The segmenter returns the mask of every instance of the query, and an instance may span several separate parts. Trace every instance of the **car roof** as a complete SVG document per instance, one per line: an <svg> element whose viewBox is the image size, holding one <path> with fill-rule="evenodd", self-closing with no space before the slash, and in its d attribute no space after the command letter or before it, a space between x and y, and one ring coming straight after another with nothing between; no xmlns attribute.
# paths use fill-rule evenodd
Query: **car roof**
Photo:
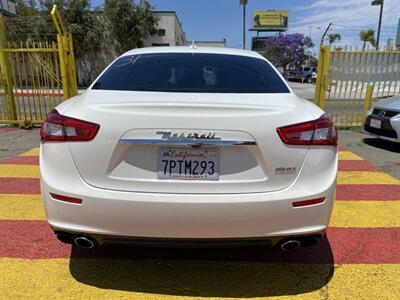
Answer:
<svg viewBox="0 0 400 300"><path fill-rule="evenodd" d="M264 57L257 53L253 51L233 48L219 47L203 47L181 46L163 46L161 47L149 47L133 49L122 54L121 57L131 55L145 54L158 53L201 53L216 54L237 55L264 59Z"/></svg>

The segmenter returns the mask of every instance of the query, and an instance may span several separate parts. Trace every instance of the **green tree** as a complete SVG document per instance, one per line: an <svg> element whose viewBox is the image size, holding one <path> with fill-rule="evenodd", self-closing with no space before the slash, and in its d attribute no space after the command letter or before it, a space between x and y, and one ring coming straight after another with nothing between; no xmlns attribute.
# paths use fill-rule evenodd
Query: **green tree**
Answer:
<svg viewBox="0 0 400 300"><path fill-rule="evenodd" d="M5 22L6 28L7 39L9 42L22 43L30 42L32 41L39 42L48 40L51 30L48 25L51 20L50 16L44 15L38 8L36 1L34 0L25 1L21 0L16 0L16 17L9 17L5 18Z"/></svg>
<svg viewBox="0 0 400 300"><path fill-rule="evenodd" d="M267 59L277 67L281 67L285 71L289 67L293 67L298 68L305 64L306 60L308 60L308 56L307 51L313 47L312 40L308 37L304 37L304 34L295 33L293 34L282 34L275 36L270 37L265 41L261 51Z"/></svg>
<svg viewBox="0 0 400 300"><path fill-rule="evenodd" d="M112 43L118 55L133 48L142 47L143 45L143 39L157 32L155 26L157 22L151 10L151 7L148 2L143 0L138 4L131 0L105 0L104 5L104 13L106 25L110 31L110 42Z"/></svg>
<svg viewBox="0 0 400 300"><path fill-rule="evenodd" d="M88 55L92 55L100 50L102 42L102 34L103 30L101 21L99 19L99 13L96 9L94 12L91 8L91 2L88 0L61 0L51 1L45 0L40 2L42 9L49 15L54 4L57 4L60 11L70 31L72 32L74 45L74 50L77 60L84 58ZM97 36L97 39L92 37Z"/></svg>
<svg viewBox="0 0 400 300"><path fill-rule="evenodd" d="M341 39L341 35L337 33L333 33L328 35L329 43L332 44L336 41L340 41Z"/></svg>
<svg viewBox="0 0 400 300"><path fill-rule="evenodd" d="M40 0L40 6L41 10L46 12L49 16L54 3L57 5L64 20L69 30L72 34L74 47L75 58L78 71L79 83L82 85L88 85L101 70L104 66L105 63L101 64L98 57L102 50L104 39L104 26L101 13L99 9L92 10L90 0L57 0L53 1L49 0Z"/></svg>
<svg viewBox="0 0 400 300"><path fill-rule="evenodd" d="M92 9L91 0L17 0L17 17L6 18L6 24L8 40L16 42L39 41L56 42L55 29L50 14L54 4L58 6L60 12L73 37L74 49L80 84L86 85L90 83L109 62L113 60L115 56L130 49L144 46L142 40L148 36L156 33L156 21L151 10L150 4L145 0L137 2L130 0L106 0L103 8Z"/></svg>
<svg viewBox="0 0 400 300"><path fill-rule="evenodd" d="M369 42L374 48L376 45L375 33L373 29L369 29L365 31L364 30L359 33L360 38L363 43L362 50L365 51L367 42Z"/></svg>
<svg viewBox="0 0 400 300"><path fill-rule="evenodd" d="M17 0L16 3L17 12L17 16L33 16L37 14L37 8L36 6L37 4L35 0L24 1L22 0Z"/></svg>

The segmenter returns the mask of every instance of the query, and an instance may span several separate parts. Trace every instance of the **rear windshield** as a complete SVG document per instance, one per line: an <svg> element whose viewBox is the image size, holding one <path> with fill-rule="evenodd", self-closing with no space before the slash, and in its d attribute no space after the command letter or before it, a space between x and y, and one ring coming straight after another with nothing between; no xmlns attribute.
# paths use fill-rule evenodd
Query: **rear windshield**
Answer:
<svg viewBox="0 0 400 300"><path fill-rule="evenodd" d="M158 53L126 56L117 59L96 82L92 88L103 90L143 91L166 92L209 93L289 93L288 89L277 73L266 61L256 58L234 55L192 53Z"/></svg>

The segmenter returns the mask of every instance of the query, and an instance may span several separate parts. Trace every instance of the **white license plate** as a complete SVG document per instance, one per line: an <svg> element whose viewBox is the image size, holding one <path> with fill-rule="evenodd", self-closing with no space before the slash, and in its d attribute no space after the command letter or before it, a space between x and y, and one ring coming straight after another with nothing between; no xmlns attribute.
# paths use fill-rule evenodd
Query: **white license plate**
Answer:
<svg viewBox="0 0 400 300"><path fill-rule="evenodd" d="M370 127L376 128L380 129L381 127L381 122L382 124L381 120L371 118L370 121Z"/></svg>
<svg viewBox="0 0 400 300"><path fill-rule="evenodd" d="M186 149L164 148L160 148L158 154L158 167L157 174L159 179L190 180L218 180L219 176L219 151L214 149Z"/></svg>

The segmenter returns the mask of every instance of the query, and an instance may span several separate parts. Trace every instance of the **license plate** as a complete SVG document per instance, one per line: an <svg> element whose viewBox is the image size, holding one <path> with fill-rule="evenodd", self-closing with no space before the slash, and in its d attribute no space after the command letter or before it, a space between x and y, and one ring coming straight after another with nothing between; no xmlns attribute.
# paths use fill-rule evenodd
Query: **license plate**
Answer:
<svg viewBox="0 0 400 300"><path fill-rule="evenodd" d="M381 122L382 124L381 120L375 119L372 118L370 121L370 127L376 128L380 129L381 127Z"/></svg>
<svg viewBox="0 0 400 300"><path fill-rule="evenodd" d="M160 148L158 154L158 167L157 174L159 179L190 180L218 180L219 176L219 151L214 149L186 149L164 148Z"/></svg>

